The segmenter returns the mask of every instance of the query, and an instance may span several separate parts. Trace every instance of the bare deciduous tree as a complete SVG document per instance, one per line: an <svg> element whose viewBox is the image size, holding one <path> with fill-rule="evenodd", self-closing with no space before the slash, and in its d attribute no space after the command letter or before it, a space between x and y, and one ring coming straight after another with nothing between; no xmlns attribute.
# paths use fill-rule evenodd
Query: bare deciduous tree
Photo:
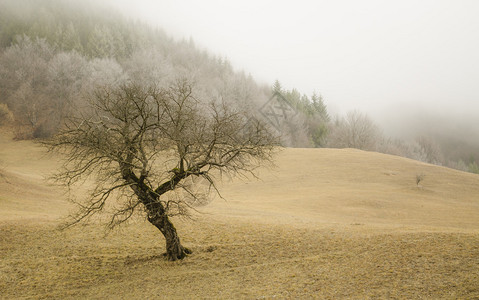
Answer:
<svg viewBox="0 0 479 300"><path fill-rule="evenodd" d="M346 118L338 120L335 123L328 138L328 144L330 147L345 148L355 148L365 150L376 150L377 144L380 139L380 133L378 128L368 116L358 111L352 111L347 114Z"/></svg>
<svg viewBox="0 0 479 300"><path fill-rule="evenodd" d="M185 215L191 207L205 199L195 187L200 180L206 183L206 191L217 192L215 182L223 174L239 175L252 172L262 162L270 162L278 141L259 120L250 119L244 114L228 107L222 103L205 104L195 98L190 84L181 79L167 89L145 88L133 83L99 91L94 99L90 113L71 119L66 128L46 143L53 150L59 150L67 156L64 170L55 177L70 187L80 181L93 177L95 184L90 197L79 202L79 209L69 225L77 223L109 207L113 207L109 226L113 227L127 220L141 207L149 222L160 230L166 240L166 255L170 261L184 258L190 251L181 244L175 228L168 217L175 215ZM177 191L183 192L175 195Z"/></svg>
<svg viewBox="0 0 479 300"><path fill-rule="evenodd" d="M444 159L439 146L437 144L432 138L425 136L420 136L416 138L416 144L414 149L417 159L425 162L438 165L443 165Z"/></svg>

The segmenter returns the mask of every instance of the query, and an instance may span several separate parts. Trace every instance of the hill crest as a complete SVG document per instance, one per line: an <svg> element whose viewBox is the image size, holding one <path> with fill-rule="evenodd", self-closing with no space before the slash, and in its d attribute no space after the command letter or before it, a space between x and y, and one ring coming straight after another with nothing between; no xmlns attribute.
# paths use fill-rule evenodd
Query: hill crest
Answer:
<svg viewBox="0 0 479 300"><path fill-rule="evenodd" d="M479 175L454 170L395 156L352 149L301 149L284 148L277 154L275 167L258 169L258 179L236 179L221 182L220 189L225 201L217 197L209 205L201 207L200 211L220 217L235 217L246 220L253 219L271 223L320 223L429 228L464 230L479 230ZM66 216L68 206L59 188L47 184L45 178L59 167L58 158L47 154L40 146L30 141L13 141L10 135L2 133L0 137L0 157L3 162L0 180L0 208L2 219L37 217L41 216L45 218ZM415 178L420 174L424 179L417 186Z"/></svg>

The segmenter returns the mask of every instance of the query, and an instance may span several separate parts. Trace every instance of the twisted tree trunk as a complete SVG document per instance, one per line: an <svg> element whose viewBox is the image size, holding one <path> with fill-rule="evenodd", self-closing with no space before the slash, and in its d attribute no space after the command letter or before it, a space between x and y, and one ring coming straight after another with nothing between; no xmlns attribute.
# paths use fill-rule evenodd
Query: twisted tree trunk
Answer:
<svg viewBox="0 0 479 300"><path fill-rule="evenodd" d="M175 227L170 221L167 215L163 214L164 215L156 215L148 217L148 221L153 225L159 229L165 238L166 242L166 251L165 255L169 261L173 261L182 259L192 252L187 248L182 246Z"/></svg>
<svg viewBox="0 0 479 300"><path fill-rule="evenodd" d="M167 192L159 189L160 193L154 191L149 187L129 169L125 167L123 174L124 179L131 184L130 186L133 190L141 202L145 207L148 214L147 220L157 228L158 228L165 238L166 242L166 253L164 254L168 260L173 261L182 259L193 252L187 248L182 246L179 238L176 229L169 219L168 215L166 212L165 208L159 199L159 195Z"/></svg>
<svg viewBox="0 0 479 300"><path fill-rule="evenodd" d="M175 227L169 219L169 218L162 203L156 198L152 199L148 199L153 197L148 197L146 199L142 199L143 204L144 203L148 213L148 221L157 228L158 228L165 238L166 244L166 251L165 255L169 261L174 261L182 259L192 252L187 248L182 246Z"/></svg>

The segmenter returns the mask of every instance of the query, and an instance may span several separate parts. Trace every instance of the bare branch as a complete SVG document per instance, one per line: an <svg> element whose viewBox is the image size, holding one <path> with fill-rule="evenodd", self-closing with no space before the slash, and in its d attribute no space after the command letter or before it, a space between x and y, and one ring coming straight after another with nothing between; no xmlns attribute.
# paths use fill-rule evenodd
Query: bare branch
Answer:
<svg viewBox="0 0 479 300"><path fill-rule="evenodd" d="M131 83L115 88L106 87L97 91L91 102L91 109L75 118L71 118L60 133L45 143L51 150L60 151L65 157L64 169L54 178L70 187L80 182L93 182L93 188L89 198L78 202L78 212L73 215L71 224L76 224L107 208L113 209L108 227L113 227L126 221L140 208L146 209L149 220L165 215L188 215L188 211L199 205L204 205L210 197L212 192L219 194L215 176L252 174L260 163L272 161L272 157L278 145L278 139L269 132L265 124L228 105L224 101L207 103L197 99L194 95L192 86L186 80L179 80L166 89L147 88ZM202 179L204 187L200 192L197 179Z"/></svg>

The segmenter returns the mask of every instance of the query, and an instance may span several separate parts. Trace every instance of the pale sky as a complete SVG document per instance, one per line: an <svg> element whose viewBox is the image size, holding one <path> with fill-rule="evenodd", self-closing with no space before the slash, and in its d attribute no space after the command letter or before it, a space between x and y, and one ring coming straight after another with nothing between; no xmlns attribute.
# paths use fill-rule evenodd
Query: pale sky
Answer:
<svg viewBox="0 0 479 300"><path fill-rule="evenodd" d="M443 118L452 115L459 123L468 120L479 126L479 0L428 0L400 1L374 0L288 1L254 0L232 1L208 0L199 1L187 0L115 0L114 2L130 13L163 28L167 34L177 38L193 38L196 44L214 54L226 56L236 69L250 73L258 82L272 84L276 78L287 88L295 88L310 95L315 91L322 94L328 107L335 112L343 114L350 110L355 109L368 113L383 126L395 122L397 127L407 118L416 118L425 111ZM421 113L409 113L410 108Z"/></svg>

